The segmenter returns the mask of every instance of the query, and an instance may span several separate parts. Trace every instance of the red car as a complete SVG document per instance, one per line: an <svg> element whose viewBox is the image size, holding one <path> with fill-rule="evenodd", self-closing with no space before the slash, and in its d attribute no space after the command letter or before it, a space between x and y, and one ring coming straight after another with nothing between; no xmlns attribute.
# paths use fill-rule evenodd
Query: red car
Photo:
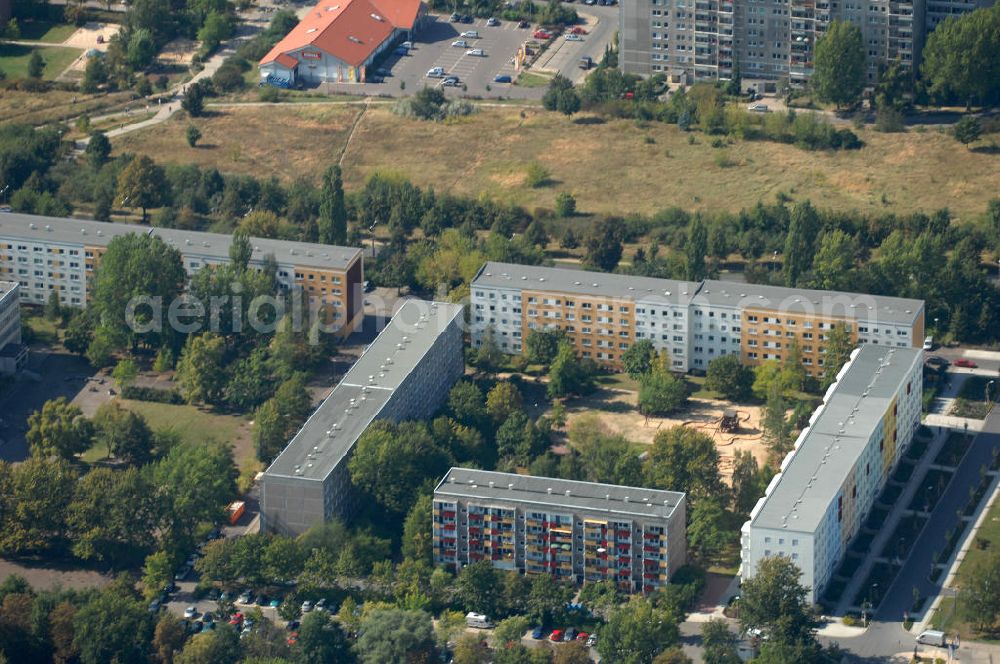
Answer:
<svg viewBox="0 0 1000 664"><path fill-rule="evenodd" d="M969 368L976 368L978 365L974 362L970 360L964 358L960 358L954 362L954 366L958 367Z"/></svg>
<svg viewBox="0 0 1000 664"><path fill-rule="evenodd" d="M579 26L578 26L571 28L570 33L573 34L582 35L586 35L587 31L583 28Z"/></svg>
<svg viewBox="0 0 1000 664"><path fill-rule="evenodd" d="M539 30L533 33L533 37L536 39L545 40L551 39L553 35L543 30Z"/></svg>
<svg viewBox="0 0 1000 664"><path fill-rule="evenodd" d="M297 643L298 632L293 630L287 639L287 643L289 646L293 646Z"/></svg>
<svg viewBox="0 0 1000 664"><path fill-rule="evenodd" d="M582 642L586 642L590 635L588 633L581 631L576 637L576 641Z"/></svg>
<svg viewBox="0 0 1000 664"><path fill-rule="evenodd" d="M556 629L551 634L549 639L553 642L563 642L563 630Z"/></svg>

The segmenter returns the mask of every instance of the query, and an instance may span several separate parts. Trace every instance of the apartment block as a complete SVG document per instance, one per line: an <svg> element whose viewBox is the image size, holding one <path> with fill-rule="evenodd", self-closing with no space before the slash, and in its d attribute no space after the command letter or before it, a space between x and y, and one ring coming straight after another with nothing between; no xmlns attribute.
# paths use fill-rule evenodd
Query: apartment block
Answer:
<svg viewBox="0 0 1000 664"><path fill-rule="evenodd" d="M649 592L667 584L673 574L686 560L685 493L458 468L452 468L435 488L433 506L433 542L435 562L455 570L485 559L497 568L529 574L549 574L558 579L577 584L609 580L628 592Z"/></svg>
<svg viewBox="0 0 1000 664"><path fill-rule="evenodd" d="M921 413L923 352L915 348L889 348L867 344L854 351L797 440L741 531L741 578L752 578L761 560L774 556L788 556L802 571L801 584L810 588L810 599L814 602L819 598L918 427Z"/></svg>
<svg viewBox="0 0 1000 664"><path fill-rule="evenodd" d="M24 303L44 304L55 291L64 305L81 307L86 305L95 270L113 237L132 233L140 233L158 237L181 253L185 269L190 276L206 266L229 263L230 235L87 220L8 213L0 215L0 279L8 279L20 283ZM341 336L346 336L359 327L363 319L363 262L361 249L254 237L250 265L260 270L272 257L277 265L277 281L285 291L299 290L306 299L324 311L328 321L339 326Z"/></svg>
<svg viewBox="0 0 1000 664"><path fill-rule="evenodd" d="M770 359L783 360L793 342L798 343L807 372L821 376L827 369L824 359L829 332L836 326L845 326L854 342L894 347L913 347L922 345L924 326L924 304L920 300L706 280L699 283L557 268L489 262L480 271L471 284L472 344L478 347L489 328L503 351L514 355L524 351L524 340L532 330L559 329L572 341L579 355L618 369L622 354L636 341L646 339L670 357L670 366L677 372L704 371L713 358L736 353L750 366Z"/></svg>
<svg viewBox="0 0 1000 664"><path fill-rule="evenodd" d="M874 83L880 68L897 61L910 65L917 63L925 35L925 17L932 16L923 0L624 0L620 5L621 32L619 67L625 72L645 75L664 73L675 83L691 84L695 82L731 79L737 66L746 87L773 87L777 81L787 80L793 85L803 85L812 74L815 43L834 20L850 21L861 29L866 53L869 83ZM937 10L958 10L985 0L943 0Z"/></svg>
<svg viewBox="0 0 1000 664"><path fill-rule="evenodd" d="M261 484L261 528L268 531L296 535L325 520L350 517L356 505L357 495L352 487L347 465L355 443L373 420L384 419L396 422L430 417L445 400L450 389L464 372L463 307L456 305L411 299L405 301L389 322L265 472Z"/></svg>
<svg viewBox="0 0 1000 664"><path fill-rule="evenodd" d="M0 374L13 374L27 362L27 348L21 344L21 329L19 291L20 285L15 282L0 281Z"/></svg>

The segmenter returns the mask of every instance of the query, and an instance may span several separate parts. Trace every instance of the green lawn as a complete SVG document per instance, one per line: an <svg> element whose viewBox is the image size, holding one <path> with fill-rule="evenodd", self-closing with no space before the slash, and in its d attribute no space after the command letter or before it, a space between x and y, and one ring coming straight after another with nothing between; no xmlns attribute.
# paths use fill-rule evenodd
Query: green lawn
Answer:
<svg viewBox="0 0 1000 664"><path fill-rule="evenodd" d="M242 467L247 463L249 443L245 434L249 424L248 419L236 415L220 414L189 405L173 405L122 399L118 401L124 408L140 414L146 419L151 429L172 429L177 432L182 441L196 443L211 439L222 442L232 443L237 464ZM83 460L89 463L105 458L107 450L102 446L94 446L82 456Z"/></svg>
<svg viewBox="0 0 1000 664"><path fill-rule="evenodd" d="M960 566L957 573L958 583L961 584L964 577L968 575L979 561L989 556L1000 547L1000 500L997 500L992 506L985 516L980 528L973 536L972 544ZM977 637L970 625L962 617L961 594L959 594L959 606L955 609L955 599L949 597L943 599L933 617L932 624L935 629L951 632L957 632L965 639L973 638L992 643L1000 643L995 634L990 638Z"/></svg>
<svg viewBox="0 0 1000 664"><path fill-rule="evenodd" d="M23 309L22 322L34 333L34 339L30 342L51 346L56 344L59 340L57 328L54 322L37 313L32 309Z"/></svg>
<svg viewBox="0 0 1000 664"><path fill-rule="evenodd" d="M62 43L72 35L76 30L76 26L66 23L56 23L40 20L30 20L28 21L19 21L20 39L27 41L40 41L48 43Z"/></svg>
<svg viewBox="0 0 1000 664"><path fill-rule="evenodd" d="M79 49L56 47L41 47L37 49L27 46L5 43L0 45L0 69L5 75L7 79L23 79L28 77L28 63L33 50L39 50L45 63L43 78L50 80L59 76L83 51Z"/></svg>
<svg viewBox="0 0 1000 664"><path fill-rule="evenodd" d="M543 87L548 86L552 78L552 77L529 72L523 72L516 80L516 86L528 88Z"/></svg>

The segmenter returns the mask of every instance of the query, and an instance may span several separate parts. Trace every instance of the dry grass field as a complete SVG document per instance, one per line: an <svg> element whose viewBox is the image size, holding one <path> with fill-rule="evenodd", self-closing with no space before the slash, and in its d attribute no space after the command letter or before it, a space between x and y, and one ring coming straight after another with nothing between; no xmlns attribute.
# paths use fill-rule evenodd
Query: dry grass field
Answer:
<svg viewBox="0 0 1000 664"><path fill-rule="evenodd" d="M420 185L432 185L439 191L488 196L529 207L552 207L559 191L574 193L580 213L648 213L673 205L691 209L734 211L783 192L796 200L809 199L819 206L842 210L903 212L947 206L959 217L979 214L996 192L997 154L970 151L936 129L895 135L860 130L865 148L849 152L812 152L777 143L734 141L726 147L712 148L710 136L682 132L674 125L581 117L574 120L533 108L484 108L476 115L452 122L431 123L399 118L385 105L372 105L360 120L343 162L347 187L357 187L376 169L398 171ZM213 109L213 116L195 121L204 133L203 146L191 150L183 139L188 120L181 118L116 140L116 149L144 152L161 161L193 162L227 171L292 179L301 175L318 178L323 168L337 159L359 110L359 106L284 104ZM551 171L552 185L535 189L525 186L525 166L535 160Z"/></svg>
<svg viewBox="0 0 1000 664"><path fill-rule="evenodd" d="M130 100L132 95L129 91L106 94L88 95L77 92L58 90L52 90L42 93L32 93L6 88L0 96L0 124L13 123L27 123L38 126L51 122L64 121L85 112L94 116L109 112Z"/></svg>

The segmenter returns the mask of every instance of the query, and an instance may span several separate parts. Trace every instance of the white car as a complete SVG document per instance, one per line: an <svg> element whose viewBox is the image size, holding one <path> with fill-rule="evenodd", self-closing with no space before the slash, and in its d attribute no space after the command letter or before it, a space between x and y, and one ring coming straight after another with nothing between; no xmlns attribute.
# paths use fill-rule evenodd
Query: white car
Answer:
<svg viewBox="0 0 1000 664"><path fill-rule="evenodd" d="M466 55L482 57L486 55L484 50L480 48L470 49L470 50L466 51Z"/></svg>
<svg viewBox="0 0 1000 664"><path fill-rule="evenodd" d="M493 17L491 17L487 20L486 25L489 27L495 27L500 25L500 24L499 20Z"/></svg>
<svg viewBox="0 0 1000 664"><path fill-rule="evenodd" d="M438 66L428 70L426 76L433 78L442 78L446 75L443 67Z"/></svg>
<svg viewBox="0 0 1000 664"><path fill-rule="evenodd" d="M304 600L301 606L301 613L310 613L313 609L313 603L309 600Z"/></svg>
<svg viewBox="0 0 1000 664"><path fill-rule="evenodd" d="M183 615L185 619L190 619L194 618L197 614L196 607L192 606L188 606L185 610Z"/></svg>
<svg viewBox="0 0 1000 664"><path fill-rule="evenodd" d="M411 50L415 47L412 41L404 41L401 45L401 47Z"/></svg>
<svg viewBox="0 0 1000 664"><path fill-rule="evenodd" d="M766 113L770 112L769 107L765 104L757 103L748 105L748 110L753 112Z"/></svg>
<svg viewBox="0 0 1000 664"><path fill-rule="evenodd" d="M478 39L480 36L478 31L472 30L468 30L470 31L465 31L460 34L461 37L465 38Z"/></svg>
<svg viewBox="0 0 1000 664"><path fill-rule="evenodd" d="M452 87L456 87L460 86L460 81L458 77L454 76L450 76L445 78L442 82L442 86Z"/></svg>
<svg viewBox="0 0 1000 664"><path fill-rule="evenodd" d="M585 40L579 34L569 33L564 36L565 40L570 41L579 41L581 42Z"/></svg>
<svg viewBox="0 0 1000 664"><path fill-rule="evenodd" d="M466 40L460 39L452 42L451 47L469 48L469 44Z"/></svg>

